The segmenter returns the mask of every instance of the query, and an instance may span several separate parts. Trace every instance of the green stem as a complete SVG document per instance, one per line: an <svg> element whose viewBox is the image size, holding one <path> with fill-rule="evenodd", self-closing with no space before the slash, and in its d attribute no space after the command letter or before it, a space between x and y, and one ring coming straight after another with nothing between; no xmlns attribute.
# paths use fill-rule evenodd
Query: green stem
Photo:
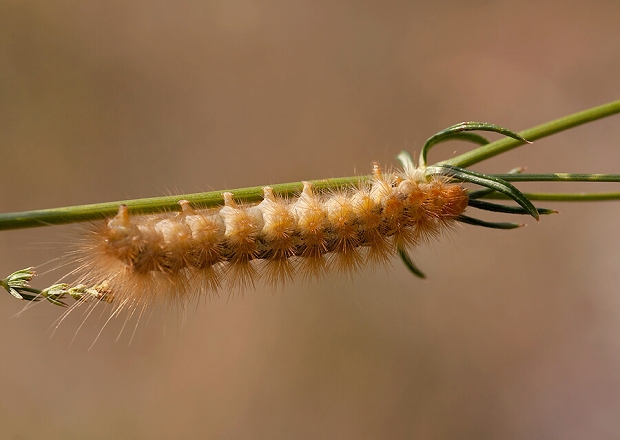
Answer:
<svg viewBox="0 0 620 440"><path fill-rule="evenodd" d="M558 119L518 133L521 136L529 141L534 141L571 128L618 113L620 112L620 100L609 103L564 117ZM497 141L439 163L442 163L463 168L480 162L525 144L524 142L509 138L504 138Z"/></svg>
<svg viewBox="0 0 620 440"><path fill-rule="evenodd" d="M526 182L541 181L560 181L583 182L620 182L620 175L616 174L581 174L559 173L551 173L549 174L492 174L490 176L508 181Z"/></svg>
<svg viewBox="0 0 620 440"><path fill-rule="evenodd" d="M137 199L48 209L9 213L0 213L0 230L18 229L92 221L114 216L117 212L121 203L127 205L131 214L145 214L164 211L180 211L179 200L188 200L195 206L207 208L223 205L222 192L231 192L237 201L244 203L256 202L262 200L263 192L263 187L250 187L225 191L218 191L171 196ZM311 181L315 189L322 190L349 187L363 181L369 180L371 176L355 176L353 177L327 179ZM299 194L304 186L300 181L292 183L271 185L275 194L286 195Z"/></svg>
<svg viewBox="0 0 620 440"><path fill-rule="evenodd" d="M180 209L178 202L186 199L196 206L208 208L223 204L222 191L202 193L139 199L21 212L0 214L0 230L16 229L73 223L97 220L115 215L121 203L127 205L131 214L144 214L165 211L176 211ZM620 100L574 114L524 131L518 134L531 141L542 138L558 132L620 112ZM440 163L460 167L466 167L520 146L524 142L509 138L505 138ZM579 181L579 176L590 176L583 181L618 181L618 175L586 175L576 174L520 175L526 178L519 178L519 174L500 175L504 180L523 181L529 176L529 180L550 180ZM312 181L313 185L319 190L333 189L351 186L370 179L370 175ZM263 187L249 187L230 191L239 202L251 203L262 200ZM274 192L283 195L299 194L303 186L301 182L272 185ZM607 193L597 200L607 200L619 198ZM594 200L580 193L578 197L570 200ZM560 200L556 198L538 199L534 194L531 200ZM548 176L534 179L532 176ZM565 195L571 197L576 195Z"/></svg>
<svg viewBox="0 0 620 440"><path fill-rule="evenodd" d="M0 230L6 230L92 221L113 216L118 212L119 205L126 204L132 214L144 214L165 211L178 211L180 207L178 201L186 199L197 206L206 207L215 207L223 204L222 191L129 200L22 212L0 214ZM620 182L620 175L555 173L553 174L493 174L492 176L508 181L563 181ZM346 187L370 179L370 176L357 176L342 178L311 181L316 189L329 189ZM545 194L545 198L538 198L535 194L531 200L570 200L575 201L598 200L611 200L620 199L617 193L594 194L591 200L584 192L575 194L568 194L568 198L561 198L560 194ZM238 201L250 203L262 200L262 186L230 190ZM301 192L302 182L272 185L275 192L281 195L291 195ZM501 198L495 195L487 198Z"/></svg>
<svg viewBox="0 0 620 440"><path fill-rule="evenodd" d="M603 193L522 193L528 200L535 201L554 201L577 202L600 201L620 200L620 192L607 192ZM498 193L493 193L482 198L489 199L508 199L508 197Z"/></svg>

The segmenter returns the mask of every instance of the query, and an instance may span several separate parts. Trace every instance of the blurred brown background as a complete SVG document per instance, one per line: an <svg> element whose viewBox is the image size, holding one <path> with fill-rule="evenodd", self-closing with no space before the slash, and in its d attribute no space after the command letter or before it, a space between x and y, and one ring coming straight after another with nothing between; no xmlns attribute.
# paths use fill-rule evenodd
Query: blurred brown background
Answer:
<svg viewBox="0 0 620 440"><path fill-rule="evenodd" d="M338 176L368 172L373 159L390 165L400 150L418 151L428 135L462 120L483 120L519 130L620 97L620 3L613 1L336 2L239 0L224 2L180 1L0 2L0 149L2 156L0 211L14 211ZM415 251L415 259L428 275L427 282L412 277L396 259L392 271L369 270L352 280L334 276L310 285L299 283L274 292L263 288L226 300L226 296L178 311L156 312L144 318L130 346L131 327L116 341L124 319L112 321L91 351L87 351L106 317L91 317L71 344L83 312L73 313L50 339L53 324L63 310L43 303L14 318L25 305L5 294L0 296L0 439L327 438L467 438L606 439L620 436L620 240L617 227L620 203L585 204L542 204L562 211L518 231L497 231L465 226L441 242ZM525 164L530 172L620 172L620 118L614 117L546 139L474 167L497 173ZM75 226L0 233L0 275L57 258L74 236ZM470 147L454 143L435 149L430 160L448 157ZM63 275L58 269L35 280L41 288ZM532 187L554 191L560 186L536 184Z"/></svg>

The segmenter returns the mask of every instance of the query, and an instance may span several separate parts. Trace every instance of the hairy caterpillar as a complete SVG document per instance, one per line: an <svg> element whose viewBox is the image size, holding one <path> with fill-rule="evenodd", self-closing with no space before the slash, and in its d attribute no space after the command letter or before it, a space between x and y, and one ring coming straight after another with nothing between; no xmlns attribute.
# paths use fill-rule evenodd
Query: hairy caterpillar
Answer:
<svg viewBox="0 0 620 440"><path fill-rule="evenodd" d="M263 200L256 204L237 204L230 192L223 193L224 207L199 209L183 199L180 203L182 211L130 217L126 206L121 205L116 216L95 226L80 251L80 280L86 285L104 285L113 297L117 308L129 307L161 302L184 302L222 289L231 292L253 287L259 279L270 285L280 285L297 277L318 278L332 268L342 273L354 273L369 263L385 264L399 249L416 246L420 242L437 237L453 225L466 208L469 200L466 189L443 176L426 177L424 171L413 167L401 172L383 174L375 164L372 179L354 186L324 193L316 192L309 182L305 182L300 195L289 199L274 194L270 187L263 187Z"/></svg>

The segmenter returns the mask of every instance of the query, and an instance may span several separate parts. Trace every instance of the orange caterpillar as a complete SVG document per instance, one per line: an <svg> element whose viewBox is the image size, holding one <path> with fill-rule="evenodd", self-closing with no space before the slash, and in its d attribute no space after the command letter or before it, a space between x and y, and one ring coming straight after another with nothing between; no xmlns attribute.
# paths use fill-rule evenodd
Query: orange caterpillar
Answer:
<svg viewBox="0 0 620 440"><path fill-rule="evenodd" d="M385 264L401 248L414 246L422 241L436 237L452 226L468 205L467 192L461 185L450 183L446 177L436 176L428 179L422 170L412 168L403 172L385 174L375 165L373 178L368 182L349 188L322 194L315 192L310 182L304 182L301 194L296 198L288 199L275 195L270 187L263 188L263 200L257 204L236 204L231 193L223 193L224 207L198 210L187 201L181 201L182 212L132 216L122 204L116 216L96 226L81 251L81 281L87 285L103 282L114 299L117 309L154 302L191 300L203 294L225 289L231 291L252 287L259 278L271 285L278 285L291 280L296 276L307 278L321 277L331 266L342 273L354 273L369 262Z"/></svg>

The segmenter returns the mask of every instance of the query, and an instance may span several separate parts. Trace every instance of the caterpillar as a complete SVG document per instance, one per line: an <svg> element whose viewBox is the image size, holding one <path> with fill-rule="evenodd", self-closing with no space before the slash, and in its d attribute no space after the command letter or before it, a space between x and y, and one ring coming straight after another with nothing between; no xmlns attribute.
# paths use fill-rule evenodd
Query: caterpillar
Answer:
<svg viewBox="0 0 620 440"><path fill-rule="evenodd" d="M119 308L166 302L185 303L201 296L216 293L223 289L229 292L242 291L253 287L260 280L271 286L281 285L298 277L305 279L319 278L332 269L345 274L352 274L369 264L386 265L399 249L414 247L422 242L437 238L456 224L469 202L467 189L442 175L427 177L423 170L411 168L398 172L383 173L378 165L374 164L372 178L352 186L324 193L315 190L310 182L303 182L303 189L297 197L288 198L275 194L271 187L263 187L263 201L252 204L237 203L230 192L223 192L224 206L206 209L192 206L187 200L180 200L181 211L147 215L130 215L127 206L120 205L117 215L94 226L78 253L80 281L83 285L103 285Z"/></svg>

